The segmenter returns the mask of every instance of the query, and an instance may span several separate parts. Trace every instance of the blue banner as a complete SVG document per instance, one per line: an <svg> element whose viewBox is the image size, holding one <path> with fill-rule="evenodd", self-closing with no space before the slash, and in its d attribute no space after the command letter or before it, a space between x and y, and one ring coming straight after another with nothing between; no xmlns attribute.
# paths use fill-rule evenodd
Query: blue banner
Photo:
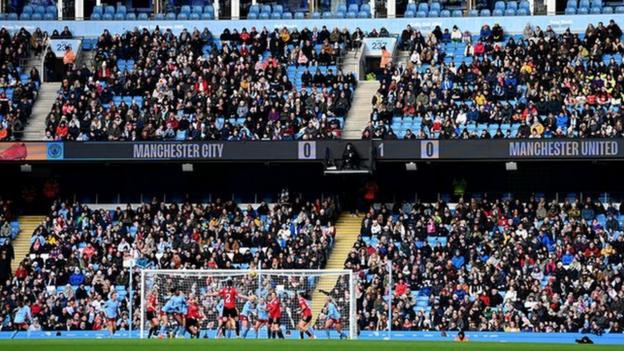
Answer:
<svg viewBox="0 0 624 351"><path fill-rule="evenodd" d="M569 333L541 333L519 332L465 332L469 341L480 342L519 343L575 343L575 340L587 336L596 344L624 344L624 334L604 334L600 336L591 334ZM433 341L452 342L456 336L456 332L443 333L435 331L424 332L394 331L390 333L383 331L364 331L358 336L359 340ZM30 332L22 331L17 333L13 332L0 332L0 340L15 339L98 339L111 338L108 331L46 331ZM139 338L139 331L132 332L124 331L118 331L112 338L116 339ZM315 335L321 339L327 338L324 330L314 330ZM287 338L298 339L299 333L293 332L286 335ZM210 339L215 337L216 331L212 330L207 333ZM337 339L338 335L333 330L330 335L332 339ZM262 338L267 334L264 328L259 331ZM255 338L254 334L249 338Z"/></svg>
<svg viewBox="0 0 624 351"><path fill-rule="evenodd" d="M60 32L66 25L76 36L93 37L98 37L105 28L114 33L118 33L137 28L155 29L158 25L162 30L170 29L176 34L185 29L191 30L195 28L201 29L208 27L217 36L225 29L259 28L266 27L270 29L287 27L292 28L309 28L326 26L330 28L346 28L353 30L358 27L365 31L385 27L390 33L399 34L408 24L423 31L431 31L436 25L445 28L457 25L461 31L467 30L477 35L482 25L500 23L507 33L521 33L527 23L544 28L549 25L558 33L568 28L575 32L585 31L588 24L596 24L601 21L605 23L612 19L621 21L624 15L618 14L610 15L585 15L492 17L427 18L368 19L268 20L220 20L208 21L204 20L196 21L29 21L3 21L2 26L12 31L16 31L23 27L30 31L39 28L50 33L55 29Z"/></svg>

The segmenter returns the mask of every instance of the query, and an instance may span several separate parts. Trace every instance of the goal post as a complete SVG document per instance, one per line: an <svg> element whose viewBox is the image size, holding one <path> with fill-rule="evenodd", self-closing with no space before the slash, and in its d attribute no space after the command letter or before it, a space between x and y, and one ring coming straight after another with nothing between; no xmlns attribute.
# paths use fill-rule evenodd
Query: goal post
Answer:
<svg viewBox="0 0 624 351"><path fill-rule="evenodd" d="M148 318L155 317L162 331L169 326L164 324L176 323L169 318L160 317L162 309L175 290L179 290L185 299L191 299L199 306L200 314L199 326L201 337L216 338L222 308L220 297L211 296L225 286L229 279L240 294L257 297L253 306L266 301L270 292L275 292L281 301L282 306L281 327L287 338L300 338L297 326L302 317L299 311L299 306L296 294L305 295L312 310L312 331L317 338L327 338L327 332L324 327L327 320L325 305L326 296L331 296L341 316L342 330L350 339L357 338L356 305L355 288L356 284L355 275L351 270L173 270L149 270L141 270L140 288L140 338L146 338L153 322ZM266 326L256 332L250 329L247 338L267 338ZM238 299L236 303L239 313L243 311L244 299ZM250 317L252 326L259 317L255 309ZM148 301L156 305L156 313L149 313ZM336 339L339 335L332 329L329 336ZM188 337L189 334L182 331L177 337Z"/></svg>

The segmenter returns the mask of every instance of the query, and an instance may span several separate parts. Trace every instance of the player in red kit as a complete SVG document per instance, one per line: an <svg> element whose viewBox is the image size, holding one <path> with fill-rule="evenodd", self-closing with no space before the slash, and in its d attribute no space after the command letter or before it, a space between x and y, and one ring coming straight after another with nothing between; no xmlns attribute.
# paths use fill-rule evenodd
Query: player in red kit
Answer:
<svg viewBox="0 0 624 351"><path fill-rule="evenodd" d="M194 297L191 297L189 300L187 312L186 317L186 330L191 334L191 338L196 337L194 338L199 338L200 332L200 320L203 319L203 315L200 309L199 305Z"/></svg>
<svg viewBox="0 0 624 351"><path fill-rule="evenodd" d="M150 292L147 299L146 310L146 316L150 323L150 328L148 334L148 338L151 338L152 335L157 335L159 327L158 310L158 303L157 290L155 289Z"/></svg>
<svg viewBox="0 0 624 351"><path fill-rule="evenodd" d="M312 312L308 302L307 296L301 293L297 293L298 302L299 306L299 311L301 315L301 318L299 322L297 327L300 332L300 338L304 340L304 334L313 339L315 338L313 334L309 331L312 321Z"/></svg>
<svg viewBox="0 0 624 351"><path fill-rule="evenodd" d="M217 293L207 294L209 296L218 296L222 298L224 302L224 304L222 316L225 321L222 326L222 335L225 335L226 328L235 329L237 337L240 337L240 326L236 304L238 298L244 299L248 299L249 297L238 293L237 289L233 286L233 282L231 279L226 282L226 287L222 288Z"/></svg>
<svg viewBox="0 0 624 351"><path fill-rule="evenodd" d="M280 325L280 320L282 311L281 308L281 302L277 296L276 292L272 292L270 296L269 302L267 307L269 314L269 323L270 327L269 334L269 338L274 339L277 335L280 339L284 339L284 336L281 330Z"/></svg>

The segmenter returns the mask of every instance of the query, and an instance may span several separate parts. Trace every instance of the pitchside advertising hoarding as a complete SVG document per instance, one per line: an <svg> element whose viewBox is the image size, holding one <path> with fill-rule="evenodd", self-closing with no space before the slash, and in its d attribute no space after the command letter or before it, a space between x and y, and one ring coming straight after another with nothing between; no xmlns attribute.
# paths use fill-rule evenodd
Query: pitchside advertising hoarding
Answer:
<svg viewBox="0 0 624 351"><path fill-rule="evenodd" d="M363 161L372 157L378 162L390 161L447 160L469 161L478 160L624 160L624 141L620 139L497 139L492 140L384 140L274 141L222 142L83 142L14 142L0 143L0 161L110 161L287 161L323 161L341 158L347 144L352 144Z"/></svg>

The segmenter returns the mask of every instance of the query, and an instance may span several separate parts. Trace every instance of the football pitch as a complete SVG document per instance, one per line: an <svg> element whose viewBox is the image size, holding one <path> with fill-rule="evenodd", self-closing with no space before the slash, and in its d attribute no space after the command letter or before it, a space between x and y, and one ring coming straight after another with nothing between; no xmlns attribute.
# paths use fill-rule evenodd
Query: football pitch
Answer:
<svg viewBox="0 0 624 351"><path fill-rule="evenodd" d="M23 351L128 351L132 350L147 351L236 351L326 351L330 350L351 351L410 351L414 350L431 351L500 351L550 351L595 350L621 350L623 345L587 345L565 344L521 343L471 343L408 341L363 341L315 340L204 340L112 340L105 339L92 340L43 340L0 340L0 350Z"/></svg>

